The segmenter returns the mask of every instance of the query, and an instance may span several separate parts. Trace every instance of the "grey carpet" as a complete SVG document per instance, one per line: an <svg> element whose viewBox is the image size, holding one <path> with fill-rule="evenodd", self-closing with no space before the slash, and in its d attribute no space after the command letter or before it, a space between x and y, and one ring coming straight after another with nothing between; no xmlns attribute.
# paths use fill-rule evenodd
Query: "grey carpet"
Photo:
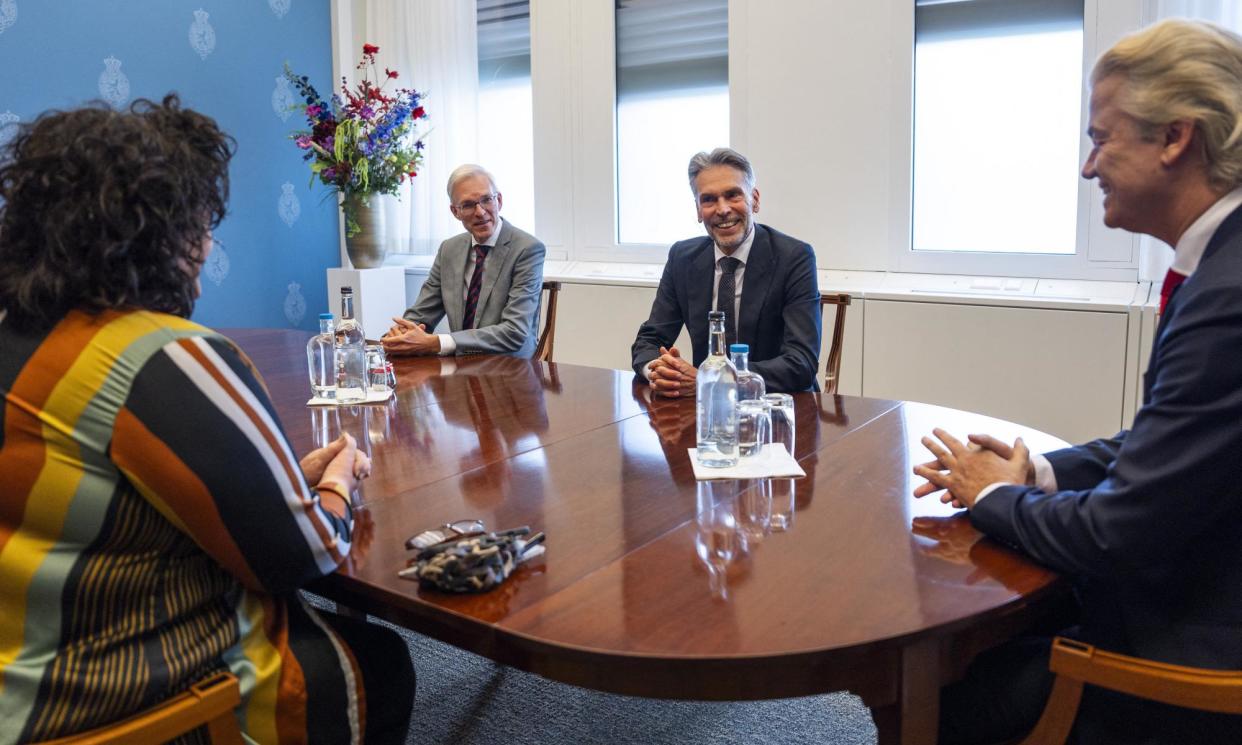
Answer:
<svg viewBox="0 0 1242 745"><path fill-rule="evenodd" d="M555 682L492 661L371 617L372 622L391 626L407 640L417 673L417 690L408 745L527 745L580 744L635 745L721 743L751 743L869 745L876 742L876 732L868 711L857 697L845 693L757 702L695 702L656 700L604 693ZM308 593L308 601L322 608L332 610L333 604Z"/></svg>

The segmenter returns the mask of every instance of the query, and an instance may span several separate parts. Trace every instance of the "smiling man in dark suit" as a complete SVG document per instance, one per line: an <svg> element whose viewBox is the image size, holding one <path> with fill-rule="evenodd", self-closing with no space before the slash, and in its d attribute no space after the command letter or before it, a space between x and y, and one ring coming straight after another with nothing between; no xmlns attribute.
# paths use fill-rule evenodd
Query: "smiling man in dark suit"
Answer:
<svg viewBox="0 0 1242 745"><path fill-rule="evenodd" d="M1165 299L1144 384L1144 403L1128 432L1033 458L1019 439L1012 446L985 435L971 435L965 444L941 429L922 441L937 459L914 469L929 482L914 491L917 497L945 490L941 500L969 508L972 524L1073 578L1082 604L1081 626L1067 633L1105 649L1168 663L1220 669L1242 669L1242 485L1237 466L1242 437L1242 37L1204 22L1165 21L1121 40L1099 59L1092 74L1089 134L1094 144L1081 175L1100 181L1106 225L1150 235L1176 248L1162 295ZM1003 741L1031 727L1048 694L1047 647L1024 640L979 657L962 682L944 690L941 709L941 742ZM1242 717L1204 713L1144 701L1087 687L1075 727L1076 743L1242 743Z"/></svg>
<svg viewBox="0 0 1242 745"><path fill-rule="evenodd" d="M545 249L543 242L500 219L503 198L490 174L480 166L469 164L456 168L448 179L450 210L468 231L443 242L416 301L382 339L386 352L395 355L508 354L528 358L534 351L538 336L536 328L543 273ZM447 316L450 332L444 335L427 332Z"/></svg>
<svg viewBox="0 0 1242 745"><path fill-rule="evenodd" d="M746 158L730 148L718 148L710 153L699 153L690 160L688 173L699 219L709 236L681 241L672 245L648 320L641 325L631 350L634 372L648 381L657 395L694 397L696 371L708 354L708 312L715 309L726 313L726 343L748 343L752 370L764 377L768 391L790 392L814 389L821 329L815 257L810 245L753 221L761 203L752 168ZM684 325L689 330L693 358L688 363L673 344Z"/></svg>

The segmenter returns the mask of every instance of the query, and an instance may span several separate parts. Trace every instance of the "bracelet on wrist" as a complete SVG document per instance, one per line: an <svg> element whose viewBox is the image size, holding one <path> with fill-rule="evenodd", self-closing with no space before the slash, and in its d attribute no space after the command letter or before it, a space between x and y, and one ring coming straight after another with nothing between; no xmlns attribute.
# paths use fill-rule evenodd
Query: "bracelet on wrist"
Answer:
<svg viewBox="0 0 1242 745"><path fill-rule="evenodd" d="M313 488L317 491L325 491L333 493L343 500L347 514L352 521L353 516L352 501L350 496L343 486L335 482L322 482Z"/></svg>

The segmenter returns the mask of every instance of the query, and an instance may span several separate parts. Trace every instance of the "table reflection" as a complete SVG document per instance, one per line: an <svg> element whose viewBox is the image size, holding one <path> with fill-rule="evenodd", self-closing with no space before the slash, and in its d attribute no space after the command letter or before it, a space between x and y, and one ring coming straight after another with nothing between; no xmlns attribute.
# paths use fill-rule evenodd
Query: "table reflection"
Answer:
<svg viewBox="0 0 1242 745"><path fill-rule="evenodd" d="M374 456L374 445L384 445L390 438L393 419L397 412L395 401L390 399L387 403L361 405L308 407L311 421L312 441L315 448L324 447L342 434L347 433L354 437L360 449L370 456Z"/></svg>
<svg viewBox="0 0 1242 745"><path fill-rule="evenodd" d="M737 481L704 481L697 484L695 549L700 561L707 569L710 591L713 597L720 600L728 600L728 567L741 554L739 530L735 513L737 504L736 495Z"/></svg>
<svg viewBox="0 0 1242 745"><path fill-rule="evenodd" d="M461 430L477 434L478 444L477 452L489 460L506 457L513 452L534 444L523 442L527 434L546 432L549 425L543 386L557 387L559 382L554 375L546 382L540 375L540 366L529 361L505 356L467 356L456 360L447 358L441 361L439 376L427 380L426 387L444 415L444 423Z"/></svg>

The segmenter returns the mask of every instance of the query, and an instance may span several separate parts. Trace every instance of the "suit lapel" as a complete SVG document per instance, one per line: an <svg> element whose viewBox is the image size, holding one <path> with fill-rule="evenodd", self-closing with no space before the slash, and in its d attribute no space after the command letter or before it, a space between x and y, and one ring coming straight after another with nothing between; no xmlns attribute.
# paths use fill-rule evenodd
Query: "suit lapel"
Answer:
<svg viewBox="0 0 1242 745"><path fill-rule="evenodd" d="M707 314L713 308L711 303L715 282L715 267L714 244L710 238L704 238L691 258L689 266L689 275L687 279L688 299L687 317L685 321L691 340L693 352L693 364L698 365L706 356L708 348L708 331Z"/></svg>
<svg viewBox="0 0 1242 745"><path fill-rule="evenodd" d="M767 230L756 224L755 235L747 260L743 277L743 289L739 312L737 339L739 343L748 343L753 345L760 314L772 285L769 281L769 276L773 270L773 255L770 238Z"/></svg>
<svg viewBox="0 0 1242 745"><path fill-rule="evenodd" d="M452 239L441 266L441 295L450 329L460 329L464 314L465 272L467 264L470 260L472 241L468 232Z"/></svg>
<svg viewBox="0 0 1242 745"><path fill-rule="evenodd" d="M1144 392L1143 399L1145 405L1150 399L1151 385L1154 381L1154 369L1157 364L1162 337L1178 303L1179 295L1183 297L1187 287L1209 264L1211 259L1224 245L1242 234L1242 206L1229 214L1213 234L1204 250L1198 266L1190 276L1181 284L1173 289L1164 312L1160 316L1153 342L1153 347L1148 367L1144 374L1143 383Z"/></svg>

